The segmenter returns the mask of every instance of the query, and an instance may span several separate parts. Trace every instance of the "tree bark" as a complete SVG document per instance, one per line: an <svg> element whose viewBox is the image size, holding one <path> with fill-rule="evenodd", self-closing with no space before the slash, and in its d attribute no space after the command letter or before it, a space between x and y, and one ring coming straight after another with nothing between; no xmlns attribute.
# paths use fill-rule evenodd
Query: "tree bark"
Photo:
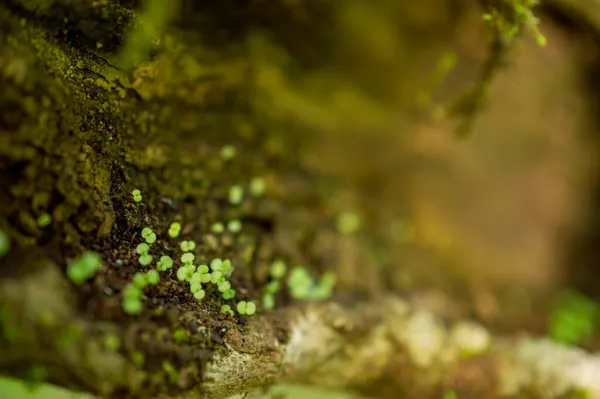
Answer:
<svg viewBox="0 0 600 399"><path fill-rule="evenodd" d="M348 115L347 110L325 109L292 92L281 73L296 73L279 47L298 57L302 68L317 70L327 61L320 59L329 44L325 33L336 12L325 2L277 2L268 7L252 1L244 2L246 15L236 5L182 2L180 12L189 14L166 30L158 43L147 38L147 53L134 57L135 67L122 62L129 32L153 25L152 16L131 10L137 2L57 0L37 1L10 0L0 4L0 220L13 241L10 253L0 260L0 372L24 378L39 367L49 382L107 397L194 397L221 398L286 381L357 391L373 397L439 397L445 390L455 390L459 397L494 398L524 394L541 399L586 393L588 398L600 398L600 359L576 349L521 337L497 337L477 324L458 321L445 322L394 297L365 292L346 291L328 302L300 303L281 292L276 310L245 318L219 313L218 293L210 293L212 299L198 303L171 271L163 276L159 285L145 290L145 307L141 316L126 316L121 309L122 291L138 269L135 250L142 227L152 226L160 237L159 250L177 257L177 242L165 235L172 220L184 221L182 237L197 240L202 259L230 257L237 268L232 281L241 296L235 300L260 298L270 261L283 256L292 264L328 264L345 255L349 238L336 235L323 200L309 196L313 185L328 183L328 175L315 176L300 168L296 150L310 140L278 132L308 120L313 132L333 128ZM104 264L99 273L85 285L72 284L65 275L66 266L86 248L102 254ZM265 175L271 195L265 199L245 199L240 207L227 205L228 187ZM213 222L242 219L245 235L210 233ZM374 97L402 102L406 93L379 84L363 88ZM442 5L446 26L437 26L439 36L452 29L456 16L446 1L431 0L431 5ZM365 116L357 130L376 128L377 111L360 102ZM231 164L218 156L221 146L232 143L242 154ZM275 37L276 47L260 36L244 41L256 29L267 27ZM46 212L52 216L52 225L43 228L35 219ZM144 201L136 205L129 195L134 187L142 190ZM408 88L413 71L407 65L405 83ZM329 247L340 248L341 255L330 256ZM176 330L186 331L183 340L173 336ZM359 77L373 72L356 69Z"/></svg>

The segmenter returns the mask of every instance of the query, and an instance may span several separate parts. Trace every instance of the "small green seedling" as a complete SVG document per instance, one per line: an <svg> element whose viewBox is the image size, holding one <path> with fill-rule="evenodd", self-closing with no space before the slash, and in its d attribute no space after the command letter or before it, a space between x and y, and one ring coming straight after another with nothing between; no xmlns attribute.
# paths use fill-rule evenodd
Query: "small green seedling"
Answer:
<svg viewBox="0 0 600 399"><path fill-rule="evenodd" d="M263 309L268 310L272 310L275 306L275 300L274 295L270 294L264 294L262 300L262 305Z"/></svg>
<svg viewBox="0 0 600 399"><path fill-rule="evenodd" d="M202 300L205 297L206 293L204 290L200 290L194 293L194 298L198 300Z"/></svg>
<svg viewBox="0 0 600 399"><path fill-rule="evenodd" d="M169 231L168 229L168 234L171 238L175 238L179 236L182 227L180 222L173 222L170 226Z"/></svg>
<svg viewBox="0 0 600 399"><path fill-rule="evenodd" d="M230 233L235 234L239 233L242 229L242 224L239 220L235 219L230 221L229 221L227 225L227 229Z"/></svg>
<svg viewBox="0 0 600 399"><path fill-rule="evenodd" d="M285 274L287 270L287 267L285 263L281 260L275 260L277 261L273 262L270 268L270 273L271 277L277 280L282 279Z"/></svg>
<svg viewBox="0 0 600 399"><path fill-rule="evenodd" d="M224 232L224 225L220 222L216 222L211 225L211 229L212 233L216 234L220 234Z"/></svg>
<svg viewBox="0 0 600 399"><path fill-rule="evenodd" d="M142 230L141 234L142 238L144 238L147 243L150 244L154 243L156 241L157 237L155 233L153 232L151 228L147 227L146 227Z"/></svg>
<svg viewBox="0 0 600 399"><path fill-rule="evenodd" d="M160 276L157 270L151 269L153 270L149 270L146 274L147 283L150 285L157 285L160 281Z"/></svg>
<svg viewBox="0 0 600 399"><path fill-rule="evenodd" d="M277 279L266 284L263 290L266 294L275 294L280 291L281 287L281 284Z"/></svg>
<svg viewBox="0 0 600 399"><path fill-rule="evenodd" d="M221 266L221 271L225 277L230 277L233 272L234 269L232 264L230 260L228 259L226 259L222 261Z"/></svg>
<svg viewBox="0 0 600 399"><path fill-rule="evenodd" d="M0 257L2 257L6 255L10 249L10 240L8 235L2 230L0 230Z"/></svg>
<svg viewBox="0 0 600 399"><path fill-rule="evenodd" d="M209 268L206 264L202 264L198 266L197 271L200 274L205 274L209 273Z"/></svg>
<svg viewBox="0 0 600 399"><path fill-rule="evenodd" d="M37 220L37 225L41 228L47 227L52 222L52 218L48 213L44 213L40 215Z"/></svg>
<svg viewBox="0 0 600 399"><path fill-rule="evenodd" d="M71 281L78 285L83 284L87 280L94 276L100 268L102 264L100 256L96 252L86 251L83 255L74 261L67 269L67 274Z"/></svg>
<svg viewBox="0 0 600 399"><path fill-rule="evenodd" d="M149 243L140 243L136 248L136 252L140 255L138 259L139 263L144 266L148 265L152 262L153 258L149 253L148 254L150 248L148 244Z"/></svg>
<svg viewBox="0 0 600 399"><path fill-rule="evenodd" d="M197 292L202 290L203 289L202 284L200 281L190 281L190 291L194 294ZM193 275L192 278L193 280Z"/></svg>
<svg viewBox="0 0 600 399"><path fill-rule="evenodd" d="M220 152L220 156L224 161L228 161L232 159L236 156L236 152L237 152L235 147L231 145L226 145L221 148Z"/></svg>
<svg viewBox="0 0 600 399"><path fill-rule="evenodd" d="M221 270L223 261L219 258L216 258L211 261L210 268L214 271L219 271Z"/></svg>
<svg viewBox="0 0 600 399"><path fill-rule="evenodd" d="M311 300L315 301L327 299L332 295L336 279L334 274L330 272L324 274L321 278L318 283L316 283L305 268L298 266L292 269L288 277L287 283L292 297L298 300Z"/></svg>
<svg viewBox="0 0 600 399"><path fill-rule="evenodd" d="M223 299L228 300L232 299L235 297L235 293L236 293L234 289L230 289L222 293L222 295Z"/></svg>
<svg viewBox="0 0 600 399"><path fill-rule="evenodd" d="M190 252L194 250L196 246L196 243L193 241L185 241L185 240L180 243L180 247L183 252Z"/></svg>
<svg viewBox="0 0 600 399"><path fill-rule="evenodd" d="M244 195L244 191L242 187L238 185L235 185L230 187L229 192L228 199L229 197L229 202L233 205L240 205L243 200Z"/></svg>
<svg viewBox="0 0 600 399"><path fill-rule="evenodd" d="M123 293L123 299L122 306L125 313L132 315L139 314L143 308L143 304L141 300L142 290L132 283L130 283L124 288Z"/></svg>
<svg viewBox="0 0 600 399"><path fill-rule="evenodd" d="M157 263L157 269L160 271L165 271L172 268L173 266L173 260L170 256L164 255L163 255Z"/></svg>
<svg viewBox="0 0 600 399"><path fill-rule="evenodd" d="M218 291L222 293L224 293L230 290L231 289L231 285L229 281L223 281L219 284L218 285Z"/></svg>
<svg viewBox="0 0 600 399"><path fill-rule="evenodd" d="M249 301L248 302L244 301L240 301L237 305L237 310L239 314L244 315L250 316L256 312L256 306L253 302Z"/></svg>
<svg viewBox="0 0 600 399"><path fill-rule="evenodd" d="M250 181L249 190L252 196L257 197L264 195L266 189L266 185L264 179L261 177L255 177Z"/></svg>
<svg viewBox="0 0 600 399"><path fill-rule="evenodd" d="M177 270L177 276L178 280L183 281L190 281L195 271L195 267L192 263L192 265L185 265L181 267Z"/></svg>
<svg viewBox="0 0 600 399"><path fill-rule="evenodd" d="M180 258L182 263L184 263L184 265L192 265L195 259L195 255L194 254L190 252L186 252Z"/></svg>
<svg viewBox="0 0 600 399"><path fill-rule="evenodd" d="M293 298L299 300L305 300L309 298L312 287L314 282L306 269L299 266L295 266L290 272L287 282L290 292Z"/></svg>
<svg viewBox="0 0 600 399"><path fill-rule="evenodd" d="M230 305L222 305L220 309L220 312L224 314L228 314L231 316L235 315L234 314L233 310L231 309Z"/></svg>
<svg viewBox="0 0 600 399"><path fill-rule="evenodd" d="M138 203L142 201L142 197L141 192L139 189L133 189L131 193L134 201L137 203Z"/></svg>
<svg viewBox="0 0 600 399"><path fill-rule="evenodd" d="M142 291L132 283L126 285L123 291L123 297L131 299L132 298L140 298L142 294Z"/></svg>
<svg viewBox="0 0 600 399"><path fill-rule="evenodd" d="M143 304L140 298L125 298L122 303L123 310L128 314L131 315L136 315L140 313L143 309Z"/></svg>
<svg viewBox="0 0 600 399"><path fill-rule="evenodd" d="M147 277L145 273L138 272L133 276L132 283L133 285L140 290L144 288L148 285L148 282Z"/></svg>

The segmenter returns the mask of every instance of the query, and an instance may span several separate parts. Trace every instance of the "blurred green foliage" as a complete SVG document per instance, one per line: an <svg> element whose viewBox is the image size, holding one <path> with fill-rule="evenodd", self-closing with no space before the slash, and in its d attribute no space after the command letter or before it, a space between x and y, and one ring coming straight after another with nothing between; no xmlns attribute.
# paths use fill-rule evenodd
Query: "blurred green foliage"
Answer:
<svg viewBox="0 0 600 399"><path fill-rule="evenodd" d="M568 344L577 344L590 336L594 332L597 327L600 315L600 305L578 292L569 290L562 293L558 296L551 315L549 328L551 337L556 341Z"/></svg>

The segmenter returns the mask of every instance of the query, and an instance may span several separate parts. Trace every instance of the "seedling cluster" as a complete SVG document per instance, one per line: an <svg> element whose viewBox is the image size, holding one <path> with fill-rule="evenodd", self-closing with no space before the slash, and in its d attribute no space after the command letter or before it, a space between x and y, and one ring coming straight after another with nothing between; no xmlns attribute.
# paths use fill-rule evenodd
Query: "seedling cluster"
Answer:
<svg viewBox="0 0 600 399"><path fill-rule="evenodd" d="M182 253L179 257L180 266L176 268L174 276L179 281L188 285L190 292L196 300L201 301L210 293L218 295L226 301L235 299L236 291L232 286L230 279L234 269L231 259L214 258L210 262L197 264L194 252L197 246L194 240L181 240L178 246ZM269 273L271 280L264 286L262 298L262 310L272 310L276 304L275 296L282 288L286 282L292 297L298 300L316 300L325 299L331 295L335 281L334 275L328 272L317 281L313 279L305 268L299 266L292 268L286 281L284 280L288 270L284 261L278 260L271 265ZM136 273L123 292L123 308L127 314L139 314L143 308L141 298L146 287L160 283L160 272L166 273L175 266L175 260L164 253L156 263L156 269ZM245 201L245 189L251 197L262 197L266 191L266 183L263 177L254 177L246 185L236 184L228 188L227 197L228 203L237 207ZM150 266L154 260L150 247L157 241L157 234L148 226L141 231L142 242L136 246L140 266ZM235 218L227 221L217 221L210 225L210 231L217 236L226 233L234 235L242 233L243 225L239 219ZM355 214L342 214L338 220L338 230L344 234L351 234L358 230L360 222ZM257 306L253 301L243 300L235 303L235 309L239 315L251 316L257 312ZM221 148L220 155L221 159L226 162L235 158L237 152L235 147L227 145ZM166 235L174 240L181 235L182 223L177 221L170 224ZM233 316L235 311L230 304L222 304L220 308L221 313ZM244 252L242 258L249 261L255 248L251 243ZM131 192L134 202L140 202L142 198L140 190L136 189ZM241 243L245 236L240 235L239 239Z"/></svg>

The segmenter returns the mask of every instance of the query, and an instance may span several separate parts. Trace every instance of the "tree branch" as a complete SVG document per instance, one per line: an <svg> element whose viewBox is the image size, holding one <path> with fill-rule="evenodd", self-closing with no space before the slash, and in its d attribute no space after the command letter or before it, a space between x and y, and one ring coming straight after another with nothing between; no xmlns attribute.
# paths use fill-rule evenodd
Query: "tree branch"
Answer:
<svg viewBox="0 0 600 399"><path fill-rule="evenodd" d="M495 337L481 325L467 321L444 321L428 311L417 309L397 297L377 298L366 302L338 301L300 305L251 319L243 331L223 325L222 346L206 351L191 342L202 342L204 332L198 331L187 342L178 344L180 352L201 351L200 361L177 365L170 370L163 360L174 353L172 343L153 337L142 344L144 351L161 362L148 361L143 366L132 360L129 337L119 349L107 345L106 336L112 332L137 330L134 322L124 326L92 320L90 316L77 312L73 294L57 266L43 261L38 271L23 277L3 279L0 288L0 309L12 309L12 314L3 313L4 334L0 351L0 371L18 376L24 365L43 365L54 383L108 397L175 397L195 395L215 399L268 386L277 380L366 393L371 397L397 397L400 393L409 398L435 397L445 390L454 390L460 398L495 398L528 394L530 398L551 399L584 392L587 398L600 398L600 357L590 355L579 349L566 347L546 340L526 337Z"/></svg>

